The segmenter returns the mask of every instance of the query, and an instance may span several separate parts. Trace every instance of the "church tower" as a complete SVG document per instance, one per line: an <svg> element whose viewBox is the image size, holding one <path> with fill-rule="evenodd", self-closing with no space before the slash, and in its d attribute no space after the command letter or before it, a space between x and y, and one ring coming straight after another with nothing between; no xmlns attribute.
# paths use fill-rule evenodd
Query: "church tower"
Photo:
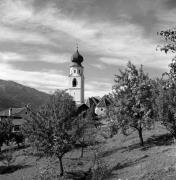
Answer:
<svg viewBox="0 0 176 180"><path fill-rule="evenodd" d="M85 103L84 102L84 71L83 73L84 68L81 63L84 61L83 56L79 53L78 49L78 47L76 51L71 58L71 62L69 76L69 93L74 99L77 105Z"/></svg>

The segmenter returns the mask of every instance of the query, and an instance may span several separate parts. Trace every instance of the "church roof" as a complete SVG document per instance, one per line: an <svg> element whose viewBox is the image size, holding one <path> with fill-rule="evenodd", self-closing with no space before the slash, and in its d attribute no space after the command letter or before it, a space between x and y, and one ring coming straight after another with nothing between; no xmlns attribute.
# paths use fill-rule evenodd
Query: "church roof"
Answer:
<svg viewBox="0 0 176 180"><path fill-rule="evenodd" d="M91 105L96 106L99 102L99 100L97 98L93 97L89 97L86 102L86 104L89 108L93 106Z"/></svg>
<svg viewBox="0 0 176 180"><path fill-rule="evenodd" d="M110 99L106 96L103 96L99 103L98 102L97 107L108 107L111 103Z"/></svg>
<svg viewBox="0 0 176 180"><path fill-rule="evenodd" d="M71 58L71 62L78 65L82 65L81 64L83 61L84 60L82 55L79 53L78 48L74 54L73 54Z"/></svg>

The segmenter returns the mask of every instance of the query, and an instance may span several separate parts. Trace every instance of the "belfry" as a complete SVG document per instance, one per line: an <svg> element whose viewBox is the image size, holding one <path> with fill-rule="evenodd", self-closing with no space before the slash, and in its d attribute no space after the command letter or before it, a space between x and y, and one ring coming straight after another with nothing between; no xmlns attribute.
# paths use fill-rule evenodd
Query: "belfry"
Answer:
<svg viewBox="0 0 176 180"><path fill-rule="evenodd" d="M70 70L69 75L69 93L74 99L77 105L83 104L84 102L84 67L82 65L83 60L84 60L82 55L78 52L78 46L76 52L72 55L71 60Z"/></svg>

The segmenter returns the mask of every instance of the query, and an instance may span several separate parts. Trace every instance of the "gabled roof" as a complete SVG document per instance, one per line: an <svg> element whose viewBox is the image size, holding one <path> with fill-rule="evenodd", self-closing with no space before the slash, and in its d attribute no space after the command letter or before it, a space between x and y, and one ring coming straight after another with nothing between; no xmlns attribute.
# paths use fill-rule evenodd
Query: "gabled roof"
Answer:
<svg viewBox="0 0 176 180"><path fill-rule="evenodd" d="M17 117L21 116L21 115L26 113L27 110L26 107L21 107L23 108L9 108L4 110L0 112L0 116L2 117L3 116L9 116L9 111L11 111L11 116L15 116L13 117L17 116Z"/></svg>
<svg viewBox="0 0 176 180"><path fill-rule="evenodd" d="M107 106L111 105L111 101L106 95L102 97L100 101L97 105L97 107L109 107Z"/></svg>
<svg viewBox="0 0 176 180"><path fill-rule="evenodd" d="M89 108L93 106L96 106L99 102L99 100L97 98L93 97L89 97L86 102L86 104Z"/></svg>

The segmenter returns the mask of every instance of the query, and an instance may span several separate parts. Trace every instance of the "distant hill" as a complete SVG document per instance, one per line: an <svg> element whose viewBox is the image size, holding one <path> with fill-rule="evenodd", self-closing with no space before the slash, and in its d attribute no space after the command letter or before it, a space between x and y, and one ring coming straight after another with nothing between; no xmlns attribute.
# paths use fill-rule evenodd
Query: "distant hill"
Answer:
<svg viewBox="0 0 176 180"><path fill-rule="evenodd" d="M12 107L20 107L24 106L28 104L31 104L32 108L36 108L44 103L48 100L50 95L46 93L36 90L36 89L25 86L12 81L10 81L0 80L0 110L1 110Z"/></svg>

